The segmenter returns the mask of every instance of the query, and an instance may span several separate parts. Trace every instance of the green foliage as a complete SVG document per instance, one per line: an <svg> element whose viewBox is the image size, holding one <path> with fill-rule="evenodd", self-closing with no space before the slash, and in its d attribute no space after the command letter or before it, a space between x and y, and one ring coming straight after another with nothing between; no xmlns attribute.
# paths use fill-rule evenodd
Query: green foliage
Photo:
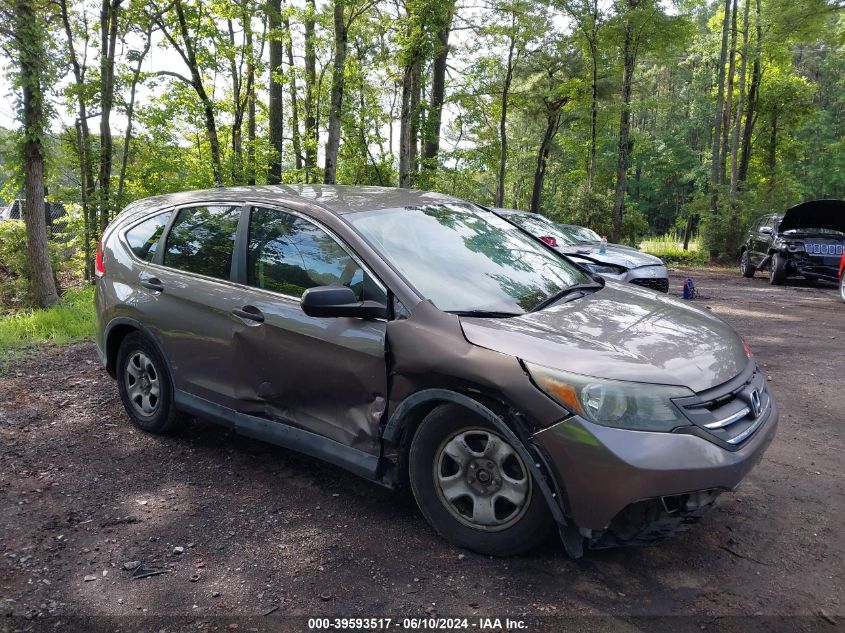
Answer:
<svg viewBox="0 0 845 633"><path fill-rule="evenodd" d="M45 310L20 310L0 317L0 354L36 344L51 343L60 344L78 340L93 338L95 331L94 290L92 286L65 290L59 304Z"/></svg>
<svg viewBox="0 0 845 633"><path fill-rule="evenodd" d="M683 243L678 238L677 234L668 233L661 236L647 239L639 243L639 248L645 252L660 257L667 265L686 266L694 266L704 264L708 258L708 253L700 248L697 240L693 239L689 243L687 251L683 249Z"/></svg>
<svg viewBox="0 0 845 633"><path fill-rule="evenodd" d="M19 220L0 221L0 306L19 305L27 302L27 296L29 292L29 265L27 261L26 244L26 229L24 223ZM51 239L48 243L50 251L50 257L54 272L58 272L64 269L72 269L76 264L66 259L67 245Z"/></svg>

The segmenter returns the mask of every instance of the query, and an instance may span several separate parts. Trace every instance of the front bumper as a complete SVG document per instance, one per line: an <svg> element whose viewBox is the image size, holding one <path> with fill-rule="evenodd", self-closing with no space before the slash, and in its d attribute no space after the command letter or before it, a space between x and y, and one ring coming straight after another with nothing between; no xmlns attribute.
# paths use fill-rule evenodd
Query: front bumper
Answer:
<svg viewBox="0 0 845 633"><path fill-rule="evenodd" d="M668 271L666 267L662 265L647 265L625 270L623 273L615 274L601 273L602 276L608 279L625 283L632 283L639 286L649 288L661 292L668 292L669 285L668 278Z"/></svg>
<svg viewBox="0 0 845 633"><path fill-rule="evenodd" d="M535 434L532 440L546 458L562 496L565 514L579 528L598 531L606 529L617 515L630 505L641 501L705 491L733 491L761 458L774 436L778 421L778 409L773 399L766 418L752 436L736 450L729 451L708 440L692 434L632 431L596 425L577 416L573 416Z"/></svg>

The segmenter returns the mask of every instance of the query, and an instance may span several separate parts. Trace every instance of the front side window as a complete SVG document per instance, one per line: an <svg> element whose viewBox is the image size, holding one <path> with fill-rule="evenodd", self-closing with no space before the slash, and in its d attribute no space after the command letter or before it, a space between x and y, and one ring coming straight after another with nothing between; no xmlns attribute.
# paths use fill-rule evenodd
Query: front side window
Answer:
<svg viewBox="0 0 845 633"><path fill-rule="evenodd" d="M219 279L229 279L236 232L241 208L237 206L200 206L181 209L168 234L164 256L164 265L185 271Z"/></svg>
<svg viewBox="0 0 845 633"><path fill-rule="evenodd" d="M440 310L458 312L495 312L521 314L535 308L550 296L571 286L594 283L592 279L565 259L496 214L470 204L444 203L372 211L349 214L346 218L373 247L412 284L423 298L431 300Z"/></svg>
<svg viewBox="0 0 845 633"><path fill-rule="evenodd" d="M364 290L364 271L342 246L331 236L312 222L291 213L268 208L254 207L251 213L249 232L247 264L247 280L249 285L299 298L308 288L330 285L343 285L352 289L360 301Z"/></svg>
<svg viewBox="0 0 845 633"><path fill-rule="evenodd" d="M162 234L171 216L171 211L154 216L136 225L127 231L125 235L128 244L133 253L139 258L146 261L151 262L155 255Z"/></svg>

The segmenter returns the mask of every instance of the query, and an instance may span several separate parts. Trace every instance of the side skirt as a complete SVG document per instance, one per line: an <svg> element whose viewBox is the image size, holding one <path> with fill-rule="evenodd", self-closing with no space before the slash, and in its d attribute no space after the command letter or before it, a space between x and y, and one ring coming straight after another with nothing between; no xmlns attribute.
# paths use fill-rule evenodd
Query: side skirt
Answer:
<svg viewBox="0 0 845 633"><path fill-rule="evenodd" d="M233 430L239 434L280 446L326 461L367 479L377 481L377 474L380 460L378 456L363 452L317 434L293 426L283 421L270 420L235 411L177 389L174 398L177 407L184 412L207 419Z"/></svg>

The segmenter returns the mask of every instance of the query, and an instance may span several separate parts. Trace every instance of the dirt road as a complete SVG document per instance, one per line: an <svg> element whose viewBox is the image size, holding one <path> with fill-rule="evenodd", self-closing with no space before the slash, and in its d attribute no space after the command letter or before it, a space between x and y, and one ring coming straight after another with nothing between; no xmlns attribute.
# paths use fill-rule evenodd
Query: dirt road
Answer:
<svg viewBox="0 0 845 633"><path fill-rule="evenodd" d="M630 630L689 625L696 630L747 629L750 622L732 616L772 616L765 626L787 630L836 630L845 624L845 309L833 288L797 284L771 288L764 279L745 280L732 271L675 271L671 291L679 295L682 277L692 273L702 296L698 301L732 324L751 345L781 408L781 430L762 462L736 493L721 496L717 508L690 532L652 548L591 552L578 562L568 559L555 539L528 556L497 560L452 548L428 527L407 494L395 494L313 459L233 435L209 423L195 420L174 437L153 437L133 430L123 412L115 385L98 366L93 345L84 344L38 352L2 370L0 377L0 631L68 624L71 630L109 621L111 629L239 630L307 627L306 620L284 620L289 616L447 616L527 618L529 630L561 630L561 622L578 622L578 629ZM140 561L144 570L169 572L133 580L132 561ZM597 616L611 619L554 620L548 616ZM641 625L646 616L678 616Z"/></svg>

